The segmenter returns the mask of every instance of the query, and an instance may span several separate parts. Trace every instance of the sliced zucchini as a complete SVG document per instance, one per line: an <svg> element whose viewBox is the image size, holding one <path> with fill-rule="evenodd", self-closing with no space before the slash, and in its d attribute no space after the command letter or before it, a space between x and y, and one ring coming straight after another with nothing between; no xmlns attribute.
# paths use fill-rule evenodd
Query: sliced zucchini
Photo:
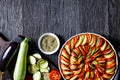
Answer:
<svg viewBox="0 0 120 80"><path fill-rule="evenodd" d="M107 45L107 44L106 40L100 48L102 52L103 51L104 51Z"/></svg>
<svg viewBox="0 0 120 80"><path fill-rule="evenodd" d="M31 75L32 74L36 73L39 69L39 67L35 64L31 65L29 65L28 67L28 71Z"/></svg>
<svg viewBox="0 0 120 80"><path fill-rule="evenodd" d="M69 42L65 45L64 49L65 48L68 54L70 54L70 42Z"/></svg>
<svg viewBox="0 0 120 80"><path fill-rule="evenodd" d="M104 55L105 58L110 58L114 56L115 55L113 51L108 54Z"/></svg>
<svg viewBox="0 0 120 80"><path fill-rule="evenodd" d="M37 66L39 66L41 68L47 68L48 66L48 61L43 59L39 59L41 60L37 61Z"/></svg>
<svg viewBox="0 0 120 80"><path fill-rule="evenodd" d="M69 65L69 63L64 61L65 60L60 60L61 63L65 65ZM70 62L73 63L75 62Z"/></svg>
<svg viewBox="0 0 120 80"><path fill-rule="evenodd" d="M74 39L71 39L70 44L71 50L74 48L75 44L75 43Z"/></svg>
<svg viewBox="0 0 120 80"><path fill-rule="evenodd" d="M81 56L79 57L77 63L78 61L79 65L84 58L84 56Z"/></svg>
<svg viewBox="0 0 120 80"><path fill-rule="evenodd" d="M88 79L90 76L90 72L88 70L85 75L85 79Z"/></svg>
<svg viewBox="0 0 120 80"><path fill-rule="evenodd" d="M73 73L69 70L63 70L63 74L66 75L71 75Z"/></svg>
<svg viewBox="0 0 120 80"><path fill-rule="evenodd" d="M82 42L84 38L84 36L79 36L79 38L75 46L76 47L78 47Z"/></svg>
<svg viewBox="0 0 120 80"><path fill-rule="evenodd" d="M63 64L61 64L62 71L63 70L70 70L69 66L67 66Z"/></svg>
<svg viewBox="0 0 120 80"><path fill-rule="evenodd" d="M90 77L93 78L94 78L95 74L92 70L90 73Z"/></svg>
<svg viewBox="0 0 120 80"><path fill-rule="evenodd" d="M76 70L77 69L77 65L72 65L74 64L70 65L70 69L72 70Z"/></svg>
<svg viewBox="0 0 120 80"><path fill-rule="evenodd" d="M40 80L50 80L49 77L49 73L47 72L43 72L42 75L42 79Z"/></svg>
<svg viewBox="0 0 120 80"><path fill-rule="evenodd" d="M42 58L40 54L38 53L34 53L33 56L38 60Z"/></svg>
<svg viewBox="0 0 120 80"><path fill-rule="evenodd" d="M111 67L113 68L108 68L106 69L106 73L109 73L107 74L114 72L115 71L115 67Z"/></svg>
<svg viewBox="0 0 120 80"><path fill-rule="evenodd" d="M80 70L75 70L74 73L76 75L80 74L82 70L83 69L78 69Z"/></svg>
<svg viewBox="0 0 120 80"><path fill-rule="evenodd" d="M69 80L76 80L78 76L79 75L75 75Z"/></svg>
<svg viewBox="0 0 120 80"><path fill-rule="evenodd" d="M31 64L35 64L36 62L36 61L35 57L31 56L28 56L28 63Z"/></svg>
<svg viewBox="0 0 120 80"><path fill-rule="evenodd" d="M40 72L48 72L50 71L46 68L40 68Z"/></svg>
<svg viewBox="0 0 120 80"><path fill-rule="evenodd" d="M88 36L84 35L84 39L83 40L82 45L85 45L87 42L87 37Z"/></svg>
<svg viewBox="0 0 120 80"><path fill-rule="evenodd" d="M33 80L41 80L41 75L40 71L37 71L37 72L33 74Z"/></svg>

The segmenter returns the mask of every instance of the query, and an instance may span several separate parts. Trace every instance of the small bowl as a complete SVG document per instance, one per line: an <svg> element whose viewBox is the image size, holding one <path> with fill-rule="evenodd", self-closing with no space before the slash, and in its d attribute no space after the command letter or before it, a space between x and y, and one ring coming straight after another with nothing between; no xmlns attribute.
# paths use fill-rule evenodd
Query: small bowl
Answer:
<svg viewBox="0 0 120 80"><path fill-rule="evenodd" d="M47 54L48 55L53 54L58 51L58 50L60 46L60 41L58 37L53 33L46 33L42 34L38 40L38 47L42 53ZM54 50L50 51L46 51L44 50L45 48L43 50L42 45L42 40L47 36L51 37L51 35L53 39L54 38L56 42L57 40L57 45ZM47 42L49 41L51 40L47 40ZM48 37L47 39L49 39ZM47 46L47 43L46 44ZM48 45L49 45L49 44L48 43Z"/></svg>

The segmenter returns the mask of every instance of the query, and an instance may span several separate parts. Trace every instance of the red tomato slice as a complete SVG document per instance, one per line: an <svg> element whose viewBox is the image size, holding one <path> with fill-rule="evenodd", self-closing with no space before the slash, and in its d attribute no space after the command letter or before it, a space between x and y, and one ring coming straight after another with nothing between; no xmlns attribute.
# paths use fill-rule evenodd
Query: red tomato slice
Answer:
<svg viewBox="0 0 120 80"><path fill-rule="evenodd" d="M55 69L53 70L49 73L49 76L50 80L60 80L61 78L61 77L60 73L56 70Z"/></svg>

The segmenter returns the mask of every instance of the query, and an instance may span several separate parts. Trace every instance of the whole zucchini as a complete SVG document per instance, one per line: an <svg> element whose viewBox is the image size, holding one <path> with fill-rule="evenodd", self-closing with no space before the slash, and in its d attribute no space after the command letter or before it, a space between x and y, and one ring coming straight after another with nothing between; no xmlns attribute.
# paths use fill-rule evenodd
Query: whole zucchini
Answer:
<svg viewBox="0 0 120 80"><path fill-rule="evenodd" d="M26 38L21 42L20 47L20 49L19 50L17 59L14 71L13 78L15 80L25 80L26 73L26 69L27 61L26 62L27 57L28 47L28 39Z"/></svg>

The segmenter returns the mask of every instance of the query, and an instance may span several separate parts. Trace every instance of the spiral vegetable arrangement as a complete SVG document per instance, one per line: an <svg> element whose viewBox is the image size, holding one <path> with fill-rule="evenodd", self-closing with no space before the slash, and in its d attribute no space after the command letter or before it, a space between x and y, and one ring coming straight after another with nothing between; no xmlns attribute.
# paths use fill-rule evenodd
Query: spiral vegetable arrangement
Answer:
<svg viewBox="0 0 120 80"><path fill-rule="evenodd" d="M108 79L107 80L111 79L115 72L116 66L116 57L115 52L113 48L110 44L109 42L99 35L98 35L91 33L86 33L84 34L80 34L75 36L68 40L62 48L60 52L59 59L59 64L60 70L64 78L68 80L104 80Z"/></svg>

